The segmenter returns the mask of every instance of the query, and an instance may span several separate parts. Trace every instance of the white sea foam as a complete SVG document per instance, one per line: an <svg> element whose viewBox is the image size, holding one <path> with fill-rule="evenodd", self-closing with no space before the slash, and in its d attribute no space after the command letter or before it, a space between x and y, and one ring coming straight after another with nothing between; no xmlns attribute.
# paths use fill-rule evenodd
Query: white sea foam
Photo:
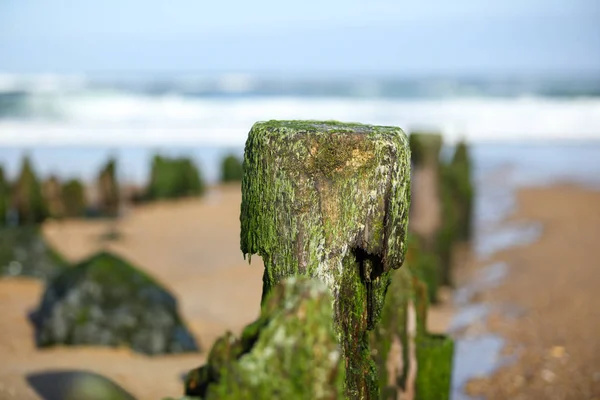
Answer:
<svg viewBox="0 0 600 400"><path fill-rule="evenodd" d="M270 97L187 97L176 95L151 96L104 91L48 94L26 100L33 111L27 118L7 116L0 120L0 146L47 145L242 145L252 124L258 120L281 119L306 119L350 121L375 124L400 126L407 131L414 129L439 129L450 143L461 136L475 142L496 141L571 139L600 139L600 98L465 98L415 99ZM247 85L246 80L235 77L237 87Z"/></svg>

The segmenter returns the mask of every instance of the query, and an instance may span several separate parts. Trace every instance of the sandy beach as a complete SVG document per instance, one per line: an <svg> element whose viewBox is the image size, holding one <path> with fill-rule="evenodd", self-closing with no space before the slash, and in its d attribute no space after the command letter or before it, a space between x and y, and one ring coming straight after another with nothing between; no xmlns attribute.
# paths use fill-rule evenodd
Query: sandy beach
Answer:
<svg viewBox="0 0 600 400"><path fill-rule="evenodd" d="M238 332L258 315L263 265L259 257L253 257L250 267L239 252L239 207L241 198L239 185L214 188L203 198L148 205L132 209L115 226L121 238L112 242L100 239L110 230L110 223L103 221L79 221L49 222L44 225L44 234L53 245L71 261L77 261L102 248L107 248L124 256L156 277L178 297L181 313L204 350L197 354L150 357L133 353L127 349L93 348L58 348L39 350L34 347L32 326L26 317L39 301L44 286L34 279L0 279L0 351L3 360L0 366L0 398L41 399L26 380L29 375L50 370L71 370L95 372L112 380L139 399L157 399L165 396L182 394L181 375L191 368L203 363L208 349L216 338L227 330ZM468 386L470 393L483 394L490 399L592 399L600 394L600 315L597 307L600 278L597 257L597 238L600 233L600 193L571 186L554 186L542 189L526 189L519 192L515 221L540 221L544 229L541 238L532 245L513 248L494 255L492 259L506 261L510 266L510 272L503 285L481 295L478 301L516 306L522 312L516 317L493 313L489 316L489 329L507 338L507 352L518 354L519 359L488 379L471 382ZM449 328L453 313L450 292L444 291L441 296L444 301L432 309L429 324L432 331L444 331ZM459 275L469 274L471 267L462 267L457 271Z"/></svg>

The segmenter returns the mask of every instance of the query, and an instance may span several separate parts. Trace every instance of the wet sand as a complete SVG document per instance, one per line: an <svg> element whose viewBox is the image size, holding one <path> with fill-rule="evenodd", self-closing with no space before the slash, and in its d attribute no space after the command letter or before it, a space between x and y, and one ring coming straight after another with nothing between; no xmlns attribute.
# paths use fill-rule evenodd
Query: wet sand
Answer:
<svg viewBox="0 0 600 400"><path fill-rule="evenodd" d="M600 399L600 192L569 185L560 185L552 187L520 190L517 196L517 212L510 220L516 222L539 222L543 229L540 238L530 245L510 248L494 255L492 261L506 262L508 272L502 284L479 295L478 301L493 305L496 311L489 315L487 323L489 331L506 339L503 356L513 360L490 377L471 381L467 386L469 394L490 399L544 399L569 400Z"/></svg>

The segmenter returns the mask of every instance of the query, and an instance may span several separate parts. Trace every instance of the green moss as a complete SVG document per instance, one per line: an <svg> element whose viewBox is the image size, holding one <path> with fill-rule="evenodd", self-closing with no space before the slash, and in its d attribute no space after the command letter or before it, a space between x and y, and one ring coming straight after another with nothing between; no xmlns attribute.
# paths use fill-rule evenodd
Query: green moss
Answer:
<svg viewBox="0 0 600 400"><path fill-rule="evenodd" d="M256 123L250 131L245 150L241 216L241 250L246 255L259 254L264 261L263 298L284 276L307 275L318 278L326 284L333 296L336 327L347 363L347 386L350 396L367 396L375 390L366 332L376 324L382 309L392 269L398 268L403 264L410 197L410 153L406 136L399 128L315 121L271 121Z"/></svg>
<svg viewBox="0 0 600 400"><path fill-rule="evenodd" d="M62 188L62 202L64 206L64 214L68 217L80 217L84 215L86 207L85 189L80 180L72 179L65 183Z"/></svg>
<svg viewBox="0 0 600 400"><path fill-rule="evenodd" d="M0 227L6 225L9 206L10 193L9 184L5 177L3 168L0 165Z"/></svg>
<svg viewBox="0 0 600 400"><path fill-rule="evenodd" d="M115 159L111 158L107 162L100 170L97 181L99 194L99 207L102 214L109 217L116 217L119 211L120 198L118 182L117 181L117 164Z"/></svg>
<svg viewBox="0 0 600 400"><path fill-rule="evenodd" d="M437 303L438 299L437 294L440 282L440 273L441 267L438 255L436 252L428 250L423 244L421 239L417 236L410 234L408 241L408 247L406 259L406 265L411 271L426 287L429 302L433 303Z"/></svg>
<svg viewBox="0 0 600 400"><path fill-rule="evenodd" d="M28 276L48 280L52 278L70 265L50 246L41 233L39 227L35 226L21 226L19 227L4 227L0 229L0 276Z"/></svg>
<svg viewBox="0 0 600 400"><path fill-rule="evenodd" d="M245 329L240 340L228 334L218 340L213 347L206 365L191 372L186 382L186 395L209 399L333 399L343 398L344 384L344 366L333 325L333 313L330 296L325 286L317 280L289 278L274 288L265 301L259 319Z"/></svg>
<svg viewBox="0 0 600 400"><path fill-rule="evenodd" d="M177 309L177 300L154 279L122 258L107 252L101 252L70 268L66 268L49 282L33 319L36 330L36 344L42 347L57 345L93 345L116 346L128 345L134 350L148 354L173 353L199 350L196 342L187 329Z"/></svg>
<svg viewBox="0 0 600 400"><path fill-rule="evenodd" d="M394 389L398 386L404 388L410 365L408 335L408 304L412 297L412 274L408 268L403 268L392 275L391 282L386 297L380 321L371 333L371 340L372 358L377 366L379 386L383 388L381 398L385 398L387 392L386 387L391 378L395 382ZM391 372L387 370L388 361L393 340L398 340L402 347L402 361L403 368L396 376L390 377Z"/></svg>
<svg viewBox="0 0 600 400"><path fill-rule="evenodd" d="M242 162L234 155L230 154L222 160L221 169L221 182L234 182L241 181L243 177L243 171Z"/></svg>
<svg viewBox="0 0 600 400"><path fill-rule="evenodd" d="M153 158L151 170L151 178L146 190L146 200L155 200L179 198L189 196L197 196L203 194L205 190L205 186L200 169L188 158L168 158L157 155Z"/></svg>
<svg viewBox="0 0 600 400"><path fill-rule="evenodd" d="M413 164L417 166L426 165L437 165L439 161L439 155L442 144L442 136L438 133L416 132L412 132L409 136L409 143L411 151Z"/></svg>
<svg viewBox="0 0 600 400"><path fill-rule="evenodd" d="M457 205L458 215L458 237L462 240L469 240L471 236L473 209L473 204L474 190L472 180L472 165L467 144L461 141L457 145L450 166L452 170L452 195Z"/></svg>
<svg viewBox="0 0 600 400"><path fill-rule="evenodd" d="M37 224L42 222L47 218L49 213L48 208L42 193L41 186L29 157L25 156L22 161L21 170L16 182L13 187L12 194L12 203L18 214L19 224Z"/></svg>
<svg viewBox="0 0 600 400"><path fill-rule="evenodd" d="M452 339L445 335L419 334L415 340L416 346L416 355L418 366L417 375L415 385L415 400L445 400L450 399L452 371L454 348L454 343Z"/></svg>
<svg viewBox="0 0 600 400"><path fill-rule="evenodd" d="M454 193L454 186L455 182L453 168L448 165L440 165L440 195L442 211L442 224L437 236L436 249L440 262L440 282L445 285L452 285L452 274L453 248L458 239L459 222L458 207Z"/></svg>

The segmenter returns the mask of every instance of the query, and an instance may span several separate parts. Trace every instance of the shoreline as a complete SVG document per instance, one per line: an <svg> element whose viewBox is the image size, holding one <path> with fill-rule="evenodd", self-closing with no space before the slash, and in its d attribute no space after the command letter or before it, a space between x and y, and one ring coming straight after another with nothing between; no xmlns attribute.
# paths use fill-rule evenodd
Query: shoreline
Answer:
<svg viewBox="0 0 600 400"><path fill-rule="evenodd" d="M504 272L498 282L477 293L475 304L487 305L487 310L475 321L465 327L480 334L501 338L492 373L467 381L465 392L473 398L483 397L488 400L545 398L550 399L593 399L600 395L600 342L596 339L600 329L600 312L593 308L600 298L596 292L600 279L593 239L600 236L600 191L578 184L558 183L550 186L520 188L516 192L516 207L498 227L517 224L523 227L539 224L542 230L535 240L501 249L478 263L472 274L476 274L489 265L504 265Z"/></svg>

